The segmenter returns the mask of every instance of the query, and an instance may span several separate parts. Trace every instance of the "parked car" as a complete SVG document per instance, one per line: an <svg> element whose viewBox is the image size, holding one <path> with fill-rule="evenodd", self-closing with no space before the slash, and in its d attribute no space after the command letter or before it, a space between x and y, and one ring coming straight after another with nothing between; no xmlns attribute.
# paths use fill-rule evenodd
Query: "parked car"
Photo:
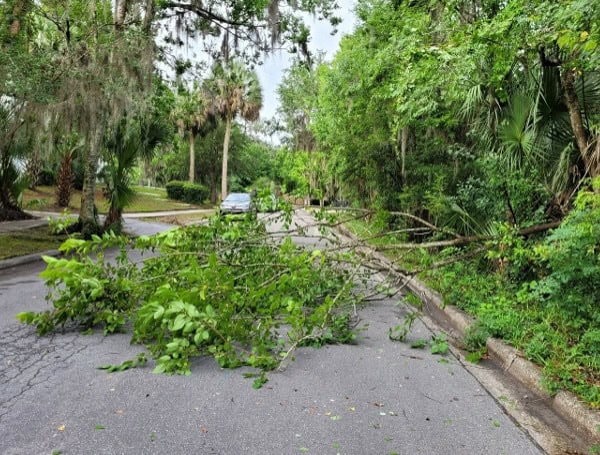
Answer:
<svg viewBox="0 0 600 455"><path fill-rule="evenodd" d="M252 200L251 195L247 193L230 193L222 202L219 208L219 214L238 214L243 213L254 212L255 210Z"/></svg>

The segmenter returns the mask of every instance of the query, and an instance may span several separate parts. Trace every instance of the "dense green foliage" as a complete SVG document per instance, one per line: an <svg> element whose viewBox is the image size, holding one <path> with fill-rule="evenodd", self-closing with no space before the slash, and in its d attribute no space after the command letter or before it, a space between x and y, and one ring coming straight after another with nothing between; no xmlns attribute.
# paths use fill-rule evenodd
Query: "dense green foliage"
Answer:
<svg viewBox="0 0 600 455"><path fill-rule="evenodd" d="M490 335L506 339L544 367L550 389L566 388L577 392L591 404L599 406L599 355L591 347L598 336L598 232L598 187L591 184L600 173L600 61L598 57L600 3L572 0L550 1L417 1L359 0L356 11L359 20L354 32L344 37L332 62L298 63L287 72L279 90L282 119L287 133L286 146L277 156L278 177L285 192L308 199L324 198L368 209L369 221L353 223L374 247L386 252L411 273L427 271L428 282L443 293L447 301L479 317L477 326L467 335L466 344L479 352Z"/></svg>
<svg viewBox="0 0 600 455"><path fill-rule="evenodd" d="M505 237L490 253L490 257L503 261L505 270L495 272L490 263L481 260L451 265L448 269L429 272L427 278L445 296L445 301L478 316L478 322L465 339L467 348L477 350L483 348L487 336L501 337L522 350L526 357L543 366L547 387L554 392L561 389L572 390L594 407L600 406L600 353L597 348L600 331L600 321L598 317L600 264L597 251L600 241L598 228L600 195L591 191L581 191L577 197L574 210L552 234L536 242L510 241L510 236Z"/></svg>
<svg viewBox="0 0 600 455"><path fill-rule="evenodd" d="M466 232L489 225L493 221L506 221L523 226L566 213L582 177L598 174L599 151L596 139L600 97L597 61L593 52L597 45L598 7L574 1L550 2L434 2L400 2L364 0L357 5L359 24L354 33L345 37L333 61L308 68L301 63L289 70L280 88L281 111L294 153L305 151L324 153L324 160L306 192L317 186L331 199L352 199L358 204L413 212L427 219ZM582 128L578 131L575 116L582 120Z"/></svg>
<svg viewBox="0 0 600 455"><path fill-rule="evenodd" d="M227 217L213 217L208 225L172 230L155 237L132 240L107 234L89 241L70 239L61 248L70 258L45 258L48 265L42 275L50 289L48 298L54 308L42 313L23 313L18 316L21 321L35 324L42 335L62 326L102 327L105 334L126 329L126 323L133 320L133 340L145 344L157 363L156 372L190 374L191 357L211 354L222 367L252 366L268 371L289 359L295 347L300 345L350 341L354 338L349 325L351 311L360 298L355 291L356 268L351 254L328 253L321 250L306 251L293 244L289 238L277 243L271 240L263 223L250 216L242 220L231 220ZM130 263L131 246L146 254L156 250L158 256L152 254L140 264ZM115 262L107 260L104 250L116 246L121 250Z"/></svg>
<svg viewBox="0 0 600 455"><path fill-rule="evenodd" d="M176 200L180 200L188 203L197 204L201 204L208 198L208 188L202 185L179 181L172 181L167 183L165 187L169 198Z"/></svg>
<svg viewBox="0 0 600 455"><path fill-rule="evenodd" d="M122 209L132 194L128 189L134 170L144 159L146 165L155 147L167 152L172 148L174 124L188 136L191 162L187 169L192 183L197 171L193 161L195 138L216 127L216 116L222 116L225 127L224 144L228 142L233 120L238 114L245 119L257 118L260 105L256 103L260 90L250 66L260 61L273 47L289 44L291 50L310 60L307 44L310 34L299 13L304 12L318 13L335 25L340 21L333 14L336 5L330 0L304 2L214 1L207 5L197 1L79 0L6 0L0 7L0 219L23 216L19 199L24 187L37 185L40 175L60 180L57 206L67 206L74 174L83 191L79 226L88 235L100 231L95 208L95 188L101 161L109 164L103 169L112 207L105 228L120 228ZM208 77L206 61L190 62L177 48L192 40L195 46L219 51L207 51L203 57L213 63L213 77ZM211 100L197 96L199 87L225 88L222 83L233 67L237 75L243 74L246 88L230 84L225 92L213 91ZM158 73L158 61L162 71L170 66L176 79L176 93L162 81L173 78ZM224 146L222 185L227 181L227 150ZM195 89L185 86L191 77L196 80ZM73 137L77 138L77 148L70 144Z"/></svg>

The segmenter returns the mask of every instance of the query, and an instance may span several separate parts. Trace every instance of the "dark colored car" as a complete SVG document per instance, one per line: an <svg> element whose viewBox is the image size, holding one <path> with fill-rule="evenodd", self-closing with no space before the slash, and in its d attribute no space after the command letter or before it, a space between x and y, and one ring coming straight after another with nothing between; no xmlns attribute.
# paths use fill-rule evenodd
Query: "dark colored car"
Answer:
<svg viewBox="0 0 600 455"><path fill-rule="evenodd" d="M222 202L219 208L219 214L236 214L252 212L254 211L254 206L252 202L251 195L247 193L230 193Z"/></svg>

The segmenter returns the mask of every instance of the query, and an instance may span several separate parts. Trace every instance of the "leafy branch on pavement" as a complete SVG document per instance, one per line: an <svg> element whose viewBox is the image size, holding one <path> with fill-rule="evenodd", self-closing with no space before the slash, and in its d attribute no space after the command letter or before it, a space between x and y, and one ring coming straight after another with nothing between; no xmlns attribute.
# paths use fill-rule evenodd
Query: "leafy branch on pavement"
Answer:
<svg viewBox="0 0 600 455"><path fill-rule="evenodd" d="M348 252L303 248L293 243L290 237L276 240L269 235L263 222L250 215L242 220L215 216L205 225L172 230L154 237L141 237L135 240L110 234L88 240L70 239L61 247L67 258L45 258L48 268L41 274L50 290L47 297L53 308L40 313L25 312L18 315L20 321L35 325L39 334L43 335L62 328L100 327L106 335L133 327L132 341L145 344L156 362L155 373L190 374L192 358L210 354L221 367L230 368L246 365L268 372L287 360L297 346L353 341L351 322L362 295L357 289L358 257ZM133 250L140 252L145 259L138 263L130 262ZM114 261L107 260L106 249L117 248L118 254ZM134 366L127 363L110 369L117 371Z"/></svg>

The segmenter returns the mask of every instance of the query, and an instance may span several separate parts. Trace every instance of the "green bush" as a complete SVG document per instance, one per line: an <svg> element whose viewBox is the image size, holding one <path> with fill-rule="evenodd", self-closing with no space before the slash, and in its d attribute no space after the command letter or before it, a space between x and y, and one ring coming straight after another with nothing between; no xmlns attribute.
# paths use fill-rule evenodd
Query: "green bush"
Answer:
<svg viewBox="0 0 600 455"><path fill-rule="evenodd" d="M592 326L596 329L600 324L600 314L597 310L600 302L600 263L598 259L600 240L600 192L600 177L593 182L594 190L580 190L575 202L574 208L561 224L546 240L544 245L537 248L536 252L547 265L549 272L539 283L536 290L536 295L541 301L565 315L571 322L572 327L576 329Z"/></svg>
<svg viewBox="0 0 600 455"><path fill-rule="evenodd" d="M209 193L208 188L202 185L197 184L185 183L183 186L183 201L189 203L200 204L209 197Z"/></svg>
<svg viewBox="0 0 600 455"><path fill-rule="evenodd" d="M170 199L179 200L183 200L184 188L185 182L179 181L171 181L166 184L166 190L167 194Z"/></svg>
<svg viewBox="0 0 600 455"><path fill-rule="evenodd" d="M49 168L46 168L42 169L38 178L38 185L43 186L51 186L55 184L56 182L57 177L56 173L53 169Z"/></svg>
<svg viewBox="0 0 600 455"><path fill-rule="evenodd" d="M209 189L202 185L179 181L172 181L166 184L166 189L168 197L175 200L180 200L189 203L200 204L209 197Z"/></svg>

